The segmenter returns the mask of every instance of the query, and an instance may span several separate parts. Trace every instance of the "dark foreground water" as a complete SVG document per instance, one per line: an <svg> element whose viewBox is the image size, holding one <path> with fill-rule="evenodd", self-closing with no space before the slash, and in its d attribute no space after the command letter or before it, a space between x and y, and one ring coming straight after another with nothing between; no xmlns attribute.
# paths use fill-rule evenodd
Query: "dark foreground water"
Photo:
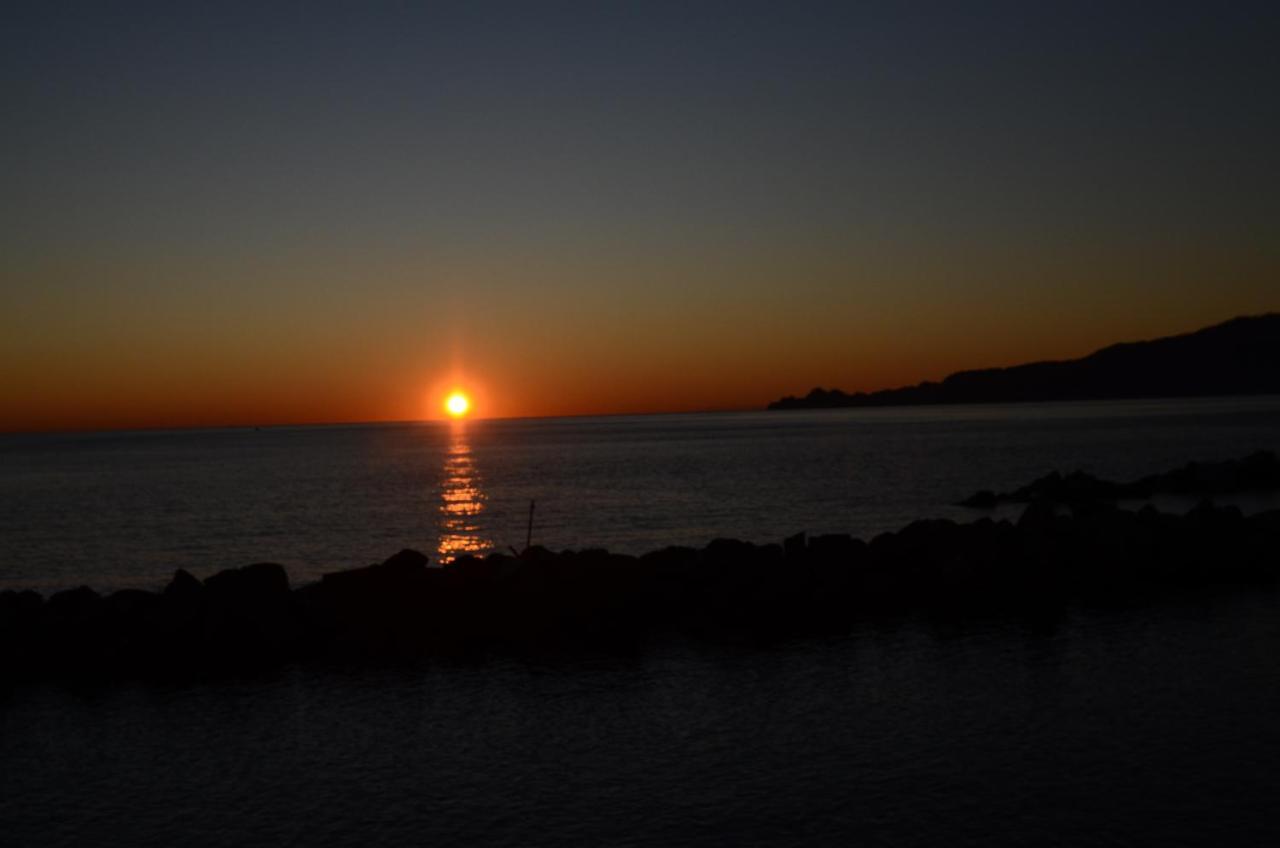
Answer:
<svg viewBox="0 0 1280 848"><path fill-rule="evenodd" d="M636 554L674 544L702 545L719 536L769 543L796 532L850 532L868 537L923 517L973 518L977 514L951 505L979 488L1010 489L1050 471L1082 469L1119 480L1164 471L1192 460L1222 460L1261 449L1280 451L1280 397L495 421L465 423L24 436L0 436L0 588L62 589L85 583L99 589L158 587L180 566L202 576L264 559L285 564L296 583L315 579L323 572L377 561L406 546L441 559L460 552L524 546L530 500L537 499L534 541L554 549L596 547ZM1280 508L1275 497L1246 506Z"/></svg>
<svg viewBox="0 0 1280 848"><path fill-rule="evenodd" d="M1010 845L1280 845L1275 789L1280 773L1280 596L1257 592L1164 602L1142 610L1072 610L1048 622L948 623L915 619L863 626L846 636L757 646L657 645L631 656L491 660L462 665L356 671L297 667L270 678L174 687L146 685L80 690L53 685L0 693L0 843L7 845L621 845Z"/></svg>

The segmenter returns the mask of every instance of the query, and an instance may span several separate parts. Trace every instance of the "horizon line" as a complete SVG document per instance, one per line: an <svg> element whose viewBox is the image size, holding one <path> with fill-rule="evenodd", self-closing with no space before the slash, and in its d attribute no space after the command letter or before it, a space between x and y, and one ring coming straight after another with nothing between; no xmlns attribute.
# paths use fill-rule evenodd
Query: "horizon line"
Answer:
<svg viewBox="0 0 1280 848"><path fill-rule="evenodd" d="M211 430L253 430L316 427L333 427L382 425L387 426L429 424L464 424L468 421L507 421L629 417L700 414L713 414L758 411L768 411L763 405L680 410L659 410L636 412L599 412L546 415L482 416L468 417L462 420L446 418L392 419L365 419L260 423L193 424L167 426L139 426L74 427L43 429L0 430L0 436L47 435L67 435L101 433L151 433Z"/></svg>
<svg viewBox="0 0 1280 848"><path fill-rule="evenodd" d="M466 419L474 421L534 421L595 418L649 417L687 415L729 414L755 412L780 413L815 412L826 414L836 412L881 413L887 410L1037 405L1179 401L1194 402L1280 398L1280 393L1239 394L1109 398L1089 398L1046 400L975 401L960 403L909 403L864 407L840 407L787 410L771 410L766 407L748 407L682 410L666 410L639 412L579 413L559 415L499 416ZM284 429L422 425L437 424L455 426L467 422L443 418L388 419L306 422L284 422L260 424L183 425L179 426L79 428L40 430L0 430L0 438L14 436L53 436L64 435L176 433L199 431Z"/></svg>

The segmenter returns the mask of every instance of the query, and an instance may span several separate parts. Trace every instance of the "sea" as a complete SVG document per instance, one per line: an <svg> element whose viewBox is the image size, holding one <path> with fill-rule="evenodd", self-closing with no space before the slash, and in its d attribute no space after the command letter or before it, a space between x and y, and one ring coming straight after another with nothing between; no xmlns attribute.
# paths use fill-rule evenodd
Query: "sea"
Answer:
<svg viewBox="0 0 1280 848"><path fill-rule="evenodd" d="M852 622L845 633L757 642L660 640L625 651L587 644L552 655L514 653L386 667L301 665L249 676L169 684L0 683L0 845L736 845L1280 845L1275 788L1280 779L1280 592L1250 587L1120 606L1064 607L1058 614L998 619L901 616ZM873 535L928 516L967 520L986 514L953 505L977 489L1012 489L1052 470L1081 470L1119 480L1280 446L1280 398L1214 399L712 414L0 436L0 588L160 588L179 567L201 576L256 561L282 562L295 585L415 547L441 565L456 556L539 544L556 550L598 547L629 553L726 537L769 543L798 532ZM1273 495L1235 498L1247 513L1280 507Z"/></svg>
<svg viewBox="0 0 1280 848"><path fill-rule="evenodd" d="M701 546L718 537L766 543L797 533L849 533L867 538L922 518L972 519L984 514L954 505L978 489L1010 490L1052 471L1080 470L1123 481L1192 462L1228 459L1263 449L1280 451L1280 397L1244 398L723 413L160 431L0 435L0 587L48 592L85 585L100 591L162 587L180 567L202 578L221 570L266 561L284 564L295 584L314 581L327 571L366 565L406 548L420 549L440 565L461 554L522 549L529 540L552 550L598 548L635 555L670 545ZM1280 500L1240 498L1245 510L1277 508Z"/></svg>

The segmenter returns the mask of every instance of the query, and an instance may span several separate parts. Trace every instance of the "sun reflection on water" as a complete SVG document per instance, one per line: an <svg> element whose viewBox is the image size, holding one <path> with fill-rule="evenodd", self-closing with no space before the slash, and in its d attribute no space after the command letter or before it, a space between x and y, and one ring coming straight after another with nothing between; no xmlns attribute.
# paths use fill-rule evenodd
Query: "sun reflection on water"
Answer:
<svg viewBox="0 0 1280 848"><path fill-rule="evenodd" d="M460 422L452 425L450 440L445 456L442 472L440 504L438 508L439 518L439 540L437 551L440 561L446 563L463 554L484 552L493 548L492 542L483 535L479 517L485 510L487 497L482 488L482 482L475 464L465 425Z"/></svg>

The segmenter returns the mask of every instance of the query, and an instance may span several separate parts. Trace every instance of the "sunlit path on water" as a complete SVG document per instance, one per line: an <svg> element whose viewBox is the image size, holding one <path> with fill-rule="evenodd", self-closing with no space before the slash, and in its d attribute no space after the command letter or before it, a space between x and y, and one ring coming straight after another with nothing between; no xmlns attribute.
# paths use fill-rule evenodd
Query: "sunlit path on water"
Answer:
<svg viewBox="0 0 1280 848"><path fill-rule="evenodd" d="M493 542L484 536L478 518L485 511L487 498L482 486L482 480L474 461L471 445L464 422L455 422L450 429L449 444L445 454L441 477L441 492L438 513L439 538L437 552L440 562L448 562L463 554L485 552L493 547Z"/></svg>

